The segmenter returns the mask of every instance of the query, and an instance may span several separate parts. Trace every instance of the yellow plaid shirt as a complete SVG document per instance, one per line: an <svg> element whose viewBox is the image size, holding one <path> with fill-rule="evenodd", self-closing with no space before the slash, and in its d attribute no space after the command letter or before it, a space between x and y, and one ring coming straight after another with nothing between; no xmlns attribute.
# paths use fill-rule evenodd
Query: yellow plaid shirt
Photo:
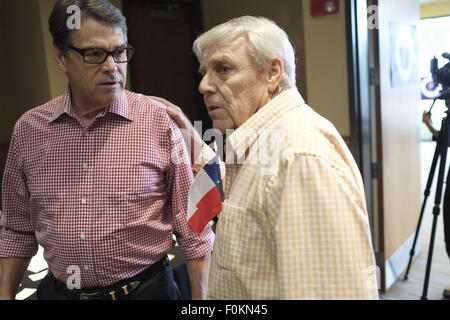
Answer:
<svg viewBox="0 0 450 320"><path fill-rule="evenodd" d="M349 150L333 125L307 106L295 88L283 92L261 109L227 138L227 157L223 208L218 221L210 269L208 299L378 299L375 262L361 176Z"/></svg>

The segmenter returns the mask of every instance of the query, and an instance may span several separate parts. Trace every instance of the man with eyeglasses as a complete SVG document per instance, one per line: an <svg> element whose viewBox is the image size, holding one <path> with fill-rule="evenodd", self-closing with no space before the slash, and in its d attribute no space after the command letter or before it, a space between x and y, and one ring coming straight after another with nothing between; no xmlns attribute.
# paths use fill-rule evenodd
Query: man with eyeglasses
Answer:
<svg viewBox="0 0 450 320"><path fill-rule="evenodd" d="M180 130L167 114L163 105L152 98L125 90L127 65L133 54L133 49L127 42L127 28L125 19L119 10L105 0L59 0L55 6L49 20L49 27L53 37L55 57L59 69L67 75L70 84L65 94L24 114L17 122L12 136L3 183L3 211L0 238L0 299L13 299L31 258L37 253L38 245L42 246L49 269L48 275L41 281L37 293L38 299L109 299L178 299L180 294L167 258L167 252L174 247L174 236L187 263L193 300L205 298L210 255L214 238L212 230L208 227L198 236L191 231L186 222L187 195L193 179L190 163ZM81 28L70 30L67 22L69 6L77 5L81 13Z"/></svg>

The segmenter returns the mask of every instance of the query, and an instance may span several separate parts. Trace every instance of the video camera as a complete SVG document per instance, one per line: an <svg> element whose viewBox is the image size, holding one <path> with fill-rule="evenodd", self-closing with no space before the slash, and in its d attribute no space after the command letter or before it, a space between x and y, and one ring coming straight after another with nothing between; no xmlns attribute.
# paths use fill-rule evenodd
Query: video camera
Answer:
<svg viewBox="0 0 450 320"><path fill-rule="evenodd" d="M443 88L441 99L450 99L450 62L448 63L440 69L438 67L438 60L435 56L431 61L431 72L434 84L437 86L441 84ZM442 56L446 59L450 60L450 53L443 53Z"/></svg>

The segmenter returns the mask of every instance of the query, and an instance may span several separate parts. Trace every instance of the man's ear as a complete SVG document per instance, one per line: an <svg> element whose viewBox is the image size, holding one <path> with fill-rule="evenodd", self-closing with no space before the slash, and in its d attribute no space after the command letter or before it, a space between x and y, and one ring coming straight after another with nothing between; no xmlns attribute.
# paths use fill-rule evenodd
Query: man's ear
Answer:
<svg viewBox="0 0 450 320"><path fill-rule="evenodd" d="M270 61L268 68L268 90L270 94L276 93L279 89L281 85L283 70L283 64L280 58L274 58L274 59Z"/></svg>
<svg viewBox="0 0 450 320"><path fill-rule="evenodd" d="M56 62L58 67L62 72L67 73L67 68L66 66L67 60L64 54L61 49L54 44L53 46L53 50Z"/></svg>

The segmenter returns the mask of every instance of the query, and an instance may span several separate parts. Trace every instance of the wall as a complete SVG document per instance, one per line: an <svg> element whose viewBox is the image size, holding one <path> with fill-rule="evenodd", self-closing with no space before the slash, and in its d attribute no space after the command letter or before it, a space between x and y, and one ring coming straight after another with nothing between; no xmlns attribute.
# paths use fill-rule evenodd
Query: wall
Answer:
<svg viewBox="0 0 450 320"><path fill-rule="evenodd" d="M4 166L5 166L8 147L8 143L3 140L5 139L0 139L0 178L1 178ZM0 108L4 113L7 105L3 103L6 101L6 96L7 92L6 88L7 82L5 77L0 77ZM5 31L5 26L2 19L2 12L4 12L4 0L0 0L0 41ZM4 61L5 57L5 50L0 50L0 67L4 67L1 61ZM0 131L6 131L2 124L0 127ZM0 137L8 134L2 133ZM1 201L0 202L0 211L1 209ZM0 185L0 192L1 190L1 183ZM0 199L1 200L1 195Z"/></svg>
<svg viewBox="0 0 450 320"><path fill-rule="evenodd" d="M420 8L420 15L422 19L429 18L446 16L450 16L450 1L446 1L442 2L439 2L421 5Z"/></svg>
<svg viewBox="0 0 450 320"><path fill-rule="evenodd" d="M42 31L42 38L44 46L45 58L46 67L48 75L48 84L50 92L50 96L52 99L64 93L67 88L67 79L65 75L58 69L55 60L53 50L53 43L51 35L48 28L48 19L50 15L54 5L57 0L39 0L39 10L41 19L40 23Z"/></svg>
<svg viewBox="0 0 450 320"><path fill-rule="evenodd" d="M310 14L310 1L303 1L303 25L305 56L305 66L308 102L315 110L334 123L341 135L346 136L350 136L348 71L347 54L346 24L345 1L340 0L340 10L338 14L321 17L312 17Z"/></svg>
<svg viewBox="0 0 450 320"><path fill-rule="evenodd" d="M5 77L0 77L0 106L2 110L6 109L6 105L3 105L3 101L5 101L6 97L6 87L7 81ZM6 32L6 26L3 22L3 16L5 11L4 6L4 0L0 0L0 40L5 36L3 36ZM0 50L0 67L3 67L3 61L5 60L6 50ZM2 132L0 135L0 144L4 142L4 139L1 138L4 134ZM1 129L4 125L0 126L0 127L0 131L4 129Z"/></svg>
<svg viewBox="0 0 450 320"><path fill-rule="evenodd" d="M9 141L13 126L20 115L30 108L46 102L50 96L48 84L48 76L45 61L44 47L42 41L42 31L41 27L38 0L2 0L0 11L0 42L9 48L1 51L0 68L2 72L0 79L1 96L2 124L0 128L0 144Z"/></svg>

